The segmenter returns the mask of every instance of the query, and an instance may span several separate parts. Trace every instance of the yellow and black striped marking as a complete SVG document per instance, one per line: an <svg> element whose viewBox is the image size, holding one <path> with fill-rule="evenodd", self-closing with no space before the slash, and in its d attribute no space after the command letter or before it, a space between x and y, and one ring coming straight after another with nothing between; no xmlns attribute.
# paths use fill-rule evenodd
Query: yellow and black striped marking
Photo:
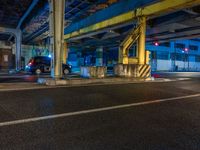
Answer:
<svg viewBox="0 0 200 150"><path fill-rule="evenodd" d="M138 77L145 78L146 78L150 77L151 73L150 75L151 71L151 69L150 65L139 65L138 70Z"/></svg>

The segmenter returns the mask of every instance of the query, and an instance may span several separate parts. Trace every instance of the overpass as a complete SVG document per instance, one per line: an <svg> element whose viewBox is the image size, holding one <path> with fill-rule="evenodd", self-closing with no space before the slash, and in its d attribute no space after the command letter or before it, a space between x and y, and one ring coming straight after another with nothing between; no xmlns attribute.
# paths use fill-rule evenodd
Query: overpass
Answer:
<svg viewBox="0 0 200 150"><path fill-rule="evenodd" d="M130 0L125 1L111 0L100 0L96 1L88 0L81 1L79 0L63 1L46 0L42 1L34 0L29 2L22 2L25 8L21 14L21 18L14 18L15 23L8 20L5 20L6 16L2 17L2 21L1 26L5 28L11 28L20 29L22 33L22 43L27 44L35 44L35 45L46 42L53 56L52 75L53 78L58 78L62 77L61 64L66 61L67 51L70 47L75 47L83 49L89 47L96 48L101 57L103 48L118 47L119 51L119 56L118 63L124 65L123 67L137 65L143 68L142 66L148 66L148 54L145 50L145 43L150 43L156 41L165 42L163 41L190 38L199 38L199 0L183 0L179 1L163 0L144 0L140 1ZM137 48L137 56L134 58L129 58L128 55L129 48L134 44ZM4 2L2 5L12 8L12 4ZM102 58L97 58L98 60L97 66L102 64ZM7 39L7 38L4 34L0 39ZM9 37L8 41L13 41L13 37ZM20 56L18 56L18 63L20 60ZM20 69L19 64L17 69ZM117 71L122 66L120 65ZM17 19L21 19L18 22Z"/></svg>

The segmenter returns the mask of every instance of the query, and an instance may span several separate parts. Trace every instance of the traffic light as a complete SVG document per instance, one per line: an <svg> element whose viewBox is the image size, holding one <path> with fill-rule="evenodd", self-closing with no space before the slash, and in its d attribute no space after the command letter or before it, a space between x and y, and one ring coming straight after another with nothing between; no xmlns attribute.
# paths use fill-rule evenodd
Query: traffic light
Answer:
<svg viewBox="0 0 200 150"><path fill-rule="evenodd" d="M154 42L155 47L156 46L159 46L159 43L158 42Z"/></svg>

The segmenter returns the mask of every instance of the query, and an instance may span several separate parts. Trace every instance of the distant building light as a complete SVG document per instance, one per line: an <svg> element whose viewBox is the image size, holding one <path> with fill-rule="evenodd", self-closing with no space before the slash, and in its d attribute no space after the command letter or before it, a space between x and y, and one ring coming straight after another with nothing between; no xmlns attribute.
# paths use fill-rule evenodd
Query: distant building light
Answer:
<svg viewBox="0 0 200 150"><path fill-rule="evenodd" d="M184 51L188 52L188 48L185 48Z"/></svg>

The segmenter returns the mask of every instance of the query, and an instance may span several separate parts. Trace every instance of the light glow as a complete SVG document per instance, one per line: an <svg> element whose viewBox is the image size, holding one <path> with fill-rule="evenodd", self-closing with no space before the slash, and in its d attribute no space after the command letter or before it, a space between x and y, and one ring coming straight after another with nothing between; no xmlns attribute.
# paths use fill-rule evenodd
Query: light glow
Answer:
<svg viewBox="0 0 200 150"><path fill-rule="evenodd" d="M157 42L154 43L155 46L159 46L159 43Z"/></svg>

